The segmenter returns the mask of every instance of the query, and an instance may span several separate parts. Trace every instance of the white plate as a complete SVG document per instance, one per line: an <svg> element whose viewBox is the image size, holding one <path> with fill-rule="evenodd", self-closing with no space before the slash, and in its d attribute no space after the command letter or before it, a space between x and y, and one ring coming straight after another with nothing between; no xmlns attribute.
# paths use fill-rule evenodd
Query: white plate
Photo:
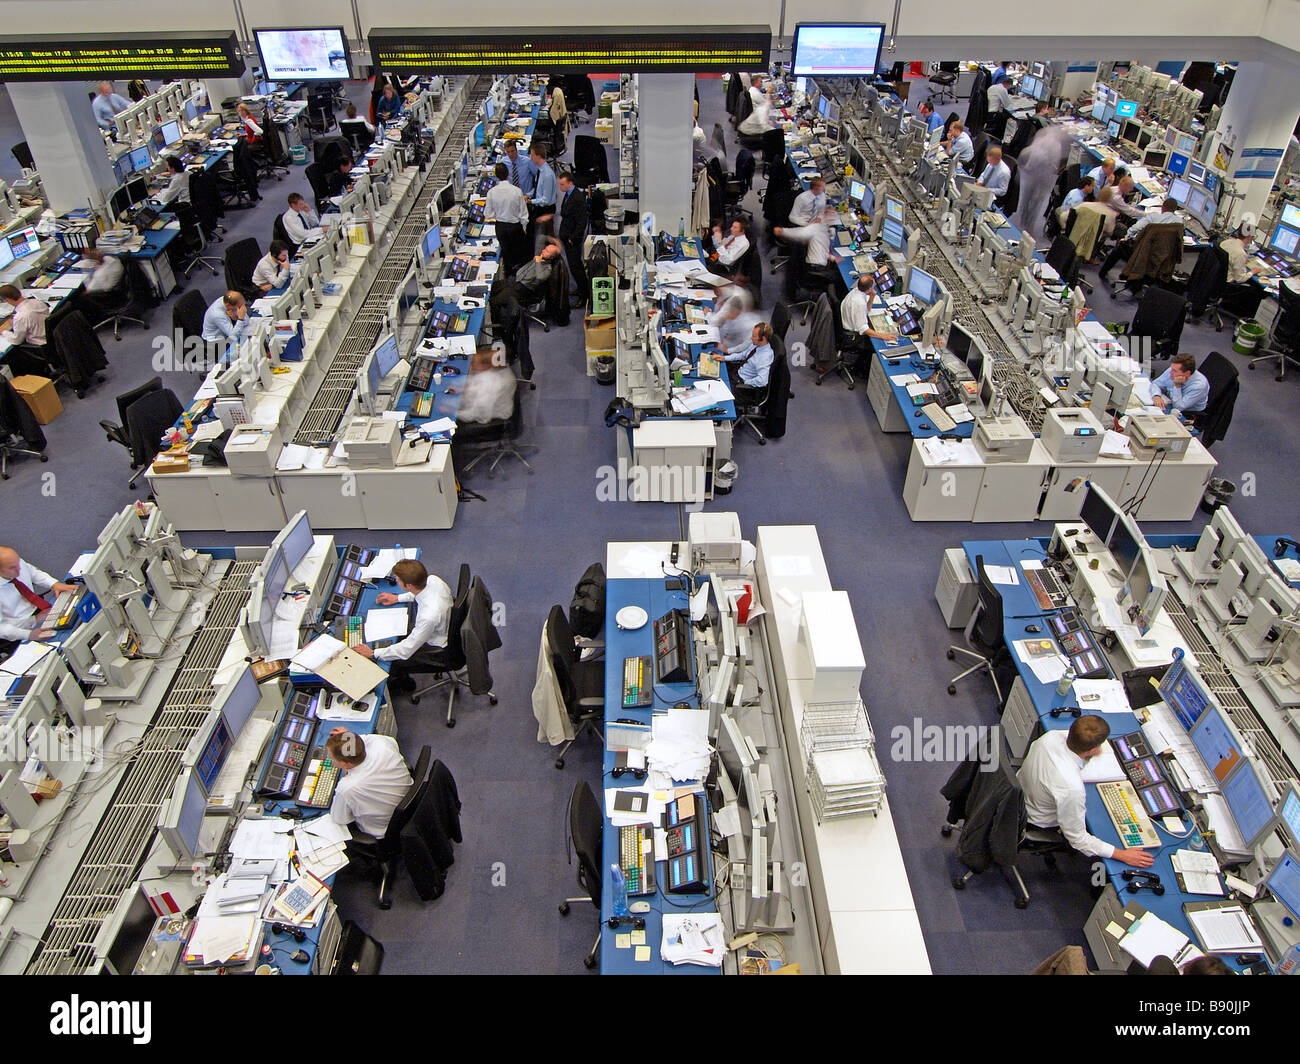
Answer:
<svg viewBox="0 0 1300 1064"><path fill-rule="evenodd" d="M632 605L625 607L616 614L616 623L619 628L625 630L637 630L644 626L648 619L648 612L641 607Z"/></svg>

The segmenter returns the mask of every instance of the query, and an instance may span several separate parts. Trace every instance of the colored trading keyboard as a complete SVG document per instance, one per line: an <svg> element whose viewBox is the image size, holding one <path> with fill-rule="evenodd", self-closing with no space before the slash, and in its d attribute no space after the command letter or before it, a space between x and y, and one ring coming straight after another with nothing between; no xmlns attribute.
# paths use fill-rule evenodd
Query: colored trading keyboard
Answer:
<svg viewBox="0 0 1300 1064"><path fill-rule="evenodd" d="M1159 838L1149 818L1143 810L1136 792L1131 783L1126 781L1098 784L1098 792L1119 837L1121 846L1125 848L1160 846Z"/></svg>
<svg viewBox="0 0 1300 1064"><path fill-rule="evenodd" d="M1027 582L1034 594L1040 608L1045 610L1060 607L1068 602L1068 593L1052 569L1044 567L1040 569L1026 571Z"/></svg>
<svg viewBox="0 0 1300 1064"><path fill-rule="evenodd" d="M622 693L622 704L624 708L651 706L653 699L653 659L647 655L625 657Z"/></svg>
<svg viewBox="0 0 1300 1064"><path fill-rule="evenodd" d="M620 828L620 865L626 881L626 892L630 896L656 893L655 866L653 856L653 828L649 825L628 825Z"/></svg>
<svg viewBox="0 0 1300 1064"><path fill-rule="evenodd" d="M333 636L343 642L350 648L354 647L365 642L364 635L364 619L358 615L336 620L333 624Z"/></svg>
<svg viewBox="0 0 1300 1064"><path fill-rule="evenodd" d="M318 747L313 750L311 759L304 770L295 801L300 807L319 808L328 808L340 775L340 769L328 757L323 747Z"/></svg>
<svg viewBox="0 0 1300 1064"><path fill-rule="evenodd" d="M412 402L410 410L410 415L414 418L421 418L428 417L432 412L434 401L434 394L429 391L423 391L418 394Z"/></svg>

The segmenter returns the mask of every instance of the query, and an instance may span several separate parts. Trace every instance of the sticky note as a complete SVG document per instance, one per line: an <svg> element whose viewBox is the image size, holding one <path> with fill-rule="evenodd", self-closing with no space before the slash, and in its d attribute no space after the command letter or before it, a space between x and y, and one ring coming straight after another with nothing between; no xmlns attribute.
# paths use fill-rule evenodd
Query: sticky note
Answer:
<svg viewBox="0 0 1300 1064"><path fill-rule="evenodd" d="M643 929L631 932L630 937L632 945L637 946L642 946L646 944L646 931Z"/></svg>
<svg viewBox="0 0 1300 1064"><path fill-rule="evenodd" d="M621 949L626 949L631 947L631 935L627 933L616 934L615 941L616 948Z"/></svg>
<svg viewBox="0 0 1300 1064"><path fill-rule="evenodd" d="M1123 937L1125 933L1123 928L1117 923L1113 921L1106 927L1106 931L1114 938L1119 939Z"/></svg>
<svg viewBox="0 0 1300 1064"><path fill-rule="evenodd" d="M651 948L647 945L636 946L634 960L637 962L649 962L651 958Z"/></svg>

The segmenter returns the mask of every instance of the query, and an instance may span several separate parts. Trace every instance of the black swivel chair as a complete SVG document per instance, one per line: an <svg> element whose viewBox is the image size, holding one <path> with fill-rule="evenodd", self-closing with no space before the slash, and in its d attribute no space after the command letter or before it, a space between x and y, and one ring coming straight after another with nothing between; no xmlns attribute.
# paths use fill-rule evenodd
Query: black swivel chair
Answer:
<svg viewBox="0 0 1300 1064"><path fill-rule="evenodd" d="M928 81L932 88L927 99L931 104L940 103L947 101L955 103L957 98L955 94L955 85L959 75L958 63L950 62L940 62L931 66L928 76Z"/></svg>
<svg viewBox="0 0 1300 1064"><path fill-rule="evenodd" d="M344 119L339 122L340 132L352 151L354 158L360 158L367 150L374 138L374 134L370 130L364 120L359 118L351 120Z"/></svg>
<svg viewBox="0 0 1300 1064"><path fill-rule="evenodd" d="M295 242L290 239L285 228L282 214L278 214L274 216L273 225L272 239L281 241L289 248L289 252L291 257L296 254L298 246Z"/></svg>
<svg viewBox="0 0 1300 1064"><path fill-rule="evenodd" d="M869 340L851 332L845 328L842 321L839 302L835 301L829 308L834 326L835 346L834 356L823 363L814 363L814 369L817 374L816 384L820 385L825 377L833 373L843 379L851 391L855 388L855 380L853 370L863 358L870 353L872 345Z"/></svg>
<svg viewBox="0 0 1300 1064"><path fill-rule="evenodd" d="M1077 282L1079 267L1079 258L1072 242L1065 235L1056 236L1047 252L1045 258L1047 265L1051 266L1065 283L1072 286Z"/></svg>
<svg viewBox="0 0 1300 1064"><path fill-rule="evenodd" d="M1240 391L1239 373L1236 366L1218 352L1210 352L1198 362L1197 369L1209 380L1210 388L1205 409L1190 415L1189 420L1199 432L1202 444L1208 448L1225 437L1231 422L1236 400Z"/></svg>
<svg viewBox="0 0 1300 1064"><path fill-rule="evenodd" d="M762 154L762 174L766 177L770 176L773 168L785 162L786 158L784 132L781 127L763 133L759 142Z"/></svg>
<svg viewBox="0 0 1300 1064"><path fill-rule="evenodd" d="M1279 284L1279 310L1274 320L1267 345L1261 349L1264 353L1249 362L1248 368L1253 370L1256 363L1276 360L1278 369L1276 380L1283 381L1287 362L1300 368L1300 293L1287 280Z"/></svg>
<svg viewBox="0 0 1300 1064"><path fill-rule="evenodd" d="M316 209L318 213L323 213L330 205L330 196L327 175L326 164L320 161L316 161L307 165L304 169L304 173L313 192Z"/></svg>
<svg viewBox="0 0 1300 1064"><path fill-rule="evenodd" d="M207 243L199 213L192 204L176 203L171 205L177 216L179 227L179 235L178 240L181 246L180 270L187 278L194 268L201 265L216 276L222 260L202 254L207 248Z"/></svg>
<svg viewBox="0 0 1300 1064"><path fill-rule="evenodd" d="M605 145L593 136L580 134L574 137L574 184L584 189L595 184L609 182L608 162Z"/></svg>
<svg viewBox="0 0 1300 1064"><path fill-rule="evenodd" d="M783 301L776 301L771 314L770 323L776 336L784 343L791 323L789 307Z"/></svg>
<svg viewBox="0 0 1300 1064"><path fill-rule="evenodd" d="M202 336L202 326L208 302L199 289L191 289L184 292L173 304L172 318L173 337L179 336L186 347L192 338ZM205 356L199 364L189 367L201 375L205 375L209 367L208 360Z"/></svg>
<svg viewBox="0 0 1300 1064"><path fill-rule="evenodd" d="M126 322L148 328L148 311L154 304L151 288L138 262L129 258L124 260L125 274L125 284L117 290L118 298L114 303L103 302L102 310L108 312L108 316L93 325L96 330L112 323L115 340L120 342L122 324Z"/></svg>
<svg viewBox="0 0 1300 1064"><path fill-rule="evenodd" d="M421 803L429 786L428 772L432 757L431 747L427 745L422 748L415 765L411 767L412 784L394 810L384 835L379 838L355 831L348 843L348 849L374 865L378 872L379 883L377 901L379 908L386 910L391 908L392 902L390 894L402 858L401 833Z"/></svg>
<svg viewBox="0 0 1300 1064"><path fill-rule="evenodd" d="M280 128L274 123L268 120L263 133L261 151L254 153L258 177L279 180L288 174L289 157Z"/></svg>
<svg viewBox="0 0 1300 1064"><path fill-rule="evenodd" d="M71 386L78 398L83 398L91 384L103 381L102 371L108 366L105 350L84 314L77 309L62 314L56 319L47 319L48 349L57 360L59 376Z"/></svg>
<svg viewBox="0 0 1300 1064"><path fill-rule="evenodd" d="M1149 337L1153 345L1152 356L1158 358L1168 358L1177 352L1186 316L1187 300L1181 295L1154 284L1150 284L1145 290L1127 332L1130 337Z"/></svg>
<svg viewBox="0 0 1300 1064"><path fill-rule="evenodd" d="M172 426L184 408L173 392L163 388L160 377L154 377L139 387L116 398L121 424L115 424L103 419L99 423L109 440L126 448L131 459L131 468L137 471L128 483L128 488L133 489L137 480L148 468L158 449L158 443L164 432Z"/></svg>
<svg viewBox="0 0 1300 1064"><path fill-rule="evenodd" d="M497 466L507 457L517 458L531 475L533 468L526 458L526 453L536 453L537 447L518 443L523 424L519 389L516 388L511 414L507 418L490 421L473 426L473 443L487 443L464 467L464 472L468 473L481 461L489 456L492 460L487 473L489 477L494 477ZM529 381L530 389L535 387ZM463 432L469 426L462 426Z"/></svg>
<svg viewBox="0 0 1300 1064"><path fill-rule="evenodd" d="M564 754L585 732L590 732L603 742L604 692L605 662L600 659L582 660L580 648L576 644L572 630L561 606L552 606L546 622L547 648L568 716L574 727L574 736L559 751L554 763L557 769L564 769Z"/></svg>
<svg viewBox="0 0 1300 1064"><path fill-rule="evenodd" d="M216 181L209 173L199 170L191 173L190 184L190 198L206 240L221 240L224 228L220 223L224 213L221 195Z"/></svg>
<svg viewBox="0 0 1300 1064"><path fill-rule="evenodd" d="M448 622L448 642L439 661L423 668L409 670L412 675L430 674L438 677L434 682L419 688L408 697L413 705L418 705L422 696L439 687L450 685L448 715L451 719L451 705L457 684L455 674L465 668L465 658L462 640L462 632L468 611L468 599L472 572L467 564L461 563L459 570L458 581Z"/></svg>
<svg viewBox="0 0 1300 1064"><path fill-rule="evenodd" d="M603 817L601 808L588 784L584 781L573 784L568 809L568 859L570 864L577 858L577 881L587 896L564 899L559 906L560 915L569 915L571 903L590 902L600 912L603 879L602 866L602 845ZM591 950L583 961L585 968L590 969L596 968L601 937L598 921L598 934Z"/></svg>
<svg viewBox="0 0 1300 1064"><path fill-rule="evenodd" d="M982 555L976 557L978 602L964 630L965 646L950 645L947 654L948 660L955 660L959 654L975 663L951 679L947 689L949 694L955 696L957 692L956 684L967 676L981 672L988 672L1001 705L1004 697L997 676L997 669L1008 653L1004 641L1002 596L987 574Z"/></svg>
<svg viewBox="0 0 1300 1064"><path fill-rule="evenodd" d="M240 291L249 301L262 297L262 292L253 284L252 275L262 254L256 238L248 237L235 242L226 249L225 258L225 278L228 291Z"/></svg>

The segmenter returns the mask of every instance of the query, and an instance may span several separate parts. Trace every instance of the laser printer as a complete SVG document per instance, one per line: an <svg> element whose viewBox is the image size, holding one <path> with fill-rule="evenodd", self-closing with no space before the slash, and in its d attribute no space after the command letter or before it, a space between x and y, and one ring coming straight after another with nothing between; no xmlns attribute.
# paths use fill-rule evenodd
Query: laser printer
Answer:
<svg viewBox="0 0 1300 1064"><path fill-rule="evenodd" d="M1104 429L1094 414L1086 408L1049 409L1044 418L1041 434L1041 442L1054 462L1085 462L1095 460L1099 454L1104 435Z"/></svg>
<svg viewBox="0 0 1300 1064"><path fill-rule="evenodd" d="M1191 438L1190 433L1177 416L1167 413L1136 413L1130 416L1127 427L1131 450L1136 458L1148 461L1162 451L1166 460L1181 460L1187 452Z"/></svg>
<svg viewBox="0 0 1300 1064"><path fill-rule="evenodd" d="M986 417L976 420L973 431L973 439L980 456L987 463L1020 462L1029 460L1034 441L1033 433L1019 416L1013 414L995 417Z"/></svg>

